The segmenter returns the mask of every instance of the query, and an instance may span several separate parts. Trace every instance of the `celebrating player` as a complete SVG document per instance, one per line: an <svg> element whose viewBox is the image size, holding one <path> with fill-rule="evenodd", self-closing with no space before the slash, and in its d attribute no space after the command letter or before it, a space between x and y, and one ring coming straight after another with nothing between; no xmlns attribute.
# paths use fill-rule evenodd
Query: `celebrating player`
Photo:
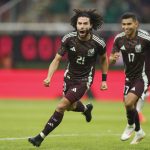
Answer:
<svg viewBox="0 0 150 150"><path fill-rule="evenodd" d="M75 31L67 34L62 38L61 46L52 62L49 67L48 73L46 79L44 80L44 84L47 88L49 86L52 76L57 69L62 58L67 52L68 56L68 62L69 60L68 66L64 75L64 85L63 92L64 94L60 102L57 106L55 111L46 124L44 128L37 136L29 138L29 142L36 146L40 146L45 137L57 127L61 122L63 118L65 110L69 110L78 112L82 112L85 117L87 122L90 122L92 118L91 113L93 106L92 104L83 105L80 100L84 94L90 87L93 81L95 69L96 60L97 56L100 56L100 61L102 72L102 77L101 90L106 90L107 88L106 77L107 79L108 64L106 52L106 45L104 41L97 34L92 31L96 30L101 27L103 21L101 16L94 10L74 10L75 14L71 19L71 25L74 27Z"/></svg>
<svg viewBox="0 0 150 150"><path fill-rule="evenodd" d="M149 62L148 58L146 63L146 61L145 54L149 52L148 51L150 47L150 38L148 34L147 36L147 32L137 28L140 26L136 15L132 13L126 13L122 16L121 20L121 24L123 31L122 33L118 34L115 38L113 49L112 53L110 57L110 63L115 63L119 57L121 52L123 59L125 70L126 80L125 78L124 95L124 102L126 110L128 123L121 137L122 141L128 140L133 132L134 131L135 131L135 135L131 143L132 144L136 144L144 138L145 134L140 125L138 113L136 107L136 105L140 97L143 101L144 100L147 88L148 88L148 81L145 70L149 69L148 68L148 60Z"/></svg>

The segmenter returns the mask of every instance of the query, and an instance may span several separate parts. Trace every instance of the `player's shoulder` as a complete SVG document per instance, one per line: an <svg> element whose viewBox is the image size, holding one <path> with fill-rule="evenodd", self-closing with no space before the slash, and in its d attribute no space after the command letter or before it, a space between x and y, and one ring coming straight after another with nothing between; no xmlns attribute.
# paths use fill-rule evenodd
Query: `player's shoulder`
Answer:
<svg viewBox="0 0 150 150"><path fill-rule="evenodd" d="M116 39L121 39L121 38L125 37L125 32L121 32L119 33L115 36L114 41L118 40Z"/></svg>
<svg viewBox="0 0 150 150"><path fill-rule="evenodd" d="M106 46L105 40L97 33L99 32L92 32L92 41L93 39L96 43L100 44L103 48Z"/></svg>
<svg viewBox="0 0 150 150"><path fill-rule="evenodd" d="M63 42L64 42L69 39L73 37L76 37L77 36L77 32L71 32L67 33L67 34L63 36L62 41Z"/></svg>
<svg viewBox="0 0 150 150"><path fill-rule="evenodd" d="M140 38L150 41L150 35L147 31L140 29L138 29L138 34L137 34Z"/></svg>
<svg viewBox="0 0 150 150"><path fill-rule="evenodd" d="M138 29L138 33L139 33L150 36L150 35L147 31L142 29Z"/></svg>

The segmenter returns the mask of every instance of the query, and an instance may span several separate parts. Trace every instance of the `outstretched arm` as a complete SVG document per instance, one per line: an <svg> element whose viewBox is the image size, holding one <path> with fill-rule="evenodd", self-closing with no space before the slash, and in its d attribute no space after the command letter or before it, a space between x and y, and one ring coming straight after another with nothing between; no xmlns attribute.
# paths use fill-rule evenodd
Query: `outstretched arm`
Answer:
<svg viewBox="0 0 150 150"><path fill-rule="evenodd" d="M102 81L100 89L103 90L107 90L108 87L107 86L106 80L107 80L108 64L108 60L106 52L105 55L104 53L101 57L100 55L100 61L102 73Z"/></svg>
<svg viewBox="0 0 150 150"><path fill-rule="evenodd" d="M44 86L48 87L50 83L52 77L54 73L57 69L61 60L62 56L58 54L57 53L55 57L49 66L48 73L46 79L44 79L44 80L43 83L44 81Z"/></svg>

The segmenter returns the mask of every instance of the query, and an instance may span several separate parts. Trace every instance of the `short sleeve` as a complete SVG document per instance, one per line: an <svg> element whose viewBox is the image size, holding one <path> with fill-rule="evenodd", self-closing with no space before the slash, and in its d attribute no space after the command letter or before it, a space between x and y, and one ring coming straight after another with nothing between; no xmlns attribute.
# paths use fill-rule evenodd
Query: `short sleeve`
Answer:
<svg viewBox="0 0 150 150"><path fill-rule="evenodd" d="M92 39L96 42L96 45L98 52L99 55L103 55L106 51L106 44L104 40L100 37L96 35L93 35Z"/></svg>
<svg viewBox="0 0 150 150"><path fill-rule="evenodd" d="M105 54L106 52L106 44L104 44L105 42L103 44L105 45L98 44L98 54L101 55Z"/></svg>
<svg viewBox="0 0 150 150"><path fill-rule="evenodd" d="M112 53L119 52L120 52L119 46L118 42L119 44L119 38L116 36L114 40L112 51Z"/></svg>
<svg viewBox="0 0 150 150"><path fill-rule="evenodd" d="M64 36L61 41L61 43L60 48L59 48L57 53L62 56L64 56L66 54L68 45L68 41L66 37L65 39L65 36Z"/></svg>

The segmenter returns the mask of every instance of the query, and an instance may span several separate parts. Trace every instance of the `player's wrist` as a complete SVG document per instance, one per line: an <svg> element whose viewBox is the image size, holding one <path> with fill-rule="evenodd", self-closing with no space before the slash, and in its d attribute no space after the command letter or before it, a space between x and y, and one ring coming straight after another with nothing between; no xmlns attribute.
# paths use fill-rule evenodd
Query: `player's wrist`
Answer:
<svg viewBox="0 0 150 150"><path fill-rule="evenodd" d="M102 81L107 81L107 74L102 74Z"/></svg>

